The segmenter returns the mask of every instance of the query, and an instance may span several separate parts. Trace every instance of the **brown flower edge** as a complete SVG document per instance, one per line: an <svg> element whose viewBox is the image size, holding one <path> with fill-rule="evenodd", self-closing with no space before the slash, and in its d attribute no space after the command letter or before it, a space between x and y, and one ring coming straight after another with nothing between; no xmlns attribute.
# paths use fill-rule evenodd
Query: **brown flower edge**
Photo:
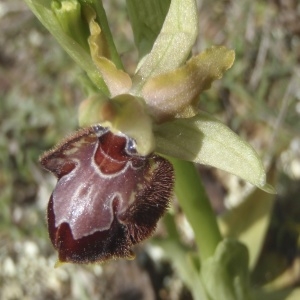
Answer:
<svg viewBox="0 0 300 300"><path fill-rule="evenodd" d="M44 168L53 173L59 180L50 198L47 215L49 235L53 245L58 252L59 262L86 263L102 262L114 258L134 258L132 246L146 239L154 232L157 223L168 207L174 186L174 173L172 165L165 159L158 155L153 154L146 156L142 156L137 153L134 140L121 133L116 134L98 124L78 131L41 157L40 161Z"/></svg>

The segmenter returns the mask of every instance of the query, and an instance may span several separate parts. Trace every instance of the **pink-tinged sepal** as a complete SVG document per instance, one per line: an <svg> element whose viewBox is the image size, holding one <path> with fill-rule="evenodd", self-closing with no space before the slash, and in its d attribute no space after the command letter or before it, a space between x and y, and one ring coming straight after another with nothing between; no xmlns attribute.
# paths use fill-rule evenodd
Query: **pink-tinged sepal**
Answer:
<svg viewBox="0 0 300 300"><path fill-rule="evenodd" d="M157 155L141 156L136 152L134 141L123 134L115 134L106 128L97 125L89 128L80 130L52 150L45 153L41 159L42 165L57 176L58 182L51 196L48 207L48 226L50 238L54 246L59 251L59 262L89 263L101 262L111 258L123 257L127 258L132 257L132 246L150 236L153 232L159 219L167 209L172 193L174 182L173 167L168 161Z"/></svg>

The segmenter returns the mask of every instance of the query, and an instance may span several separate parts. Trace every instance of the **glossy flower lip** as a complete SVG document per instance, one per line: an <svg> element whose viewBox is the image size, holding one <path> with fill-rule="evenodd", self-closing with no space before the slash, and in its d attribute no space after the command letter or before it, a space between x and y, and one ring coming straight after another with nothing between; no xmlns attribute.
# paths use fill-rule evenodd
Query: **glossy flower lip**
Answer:
<svg viewBox="0 0 300 300"><path fill-rule="evenodd" d="M157 155L142 156L137 153L134 141L122 133L114 134L107 128L97 125L79 131L69 137L52 150L45 153L40 160L45 169L55 174L58 179L57 184L50 198L48 209L48 226L50 238L54 246L58 250L60 262L86 263L101 262L111 258L123 257L128 258L133 257L132 246L150 236L153 232L159 219L167 209L172 194L174 183L173 167L168 161Z"/></svg>

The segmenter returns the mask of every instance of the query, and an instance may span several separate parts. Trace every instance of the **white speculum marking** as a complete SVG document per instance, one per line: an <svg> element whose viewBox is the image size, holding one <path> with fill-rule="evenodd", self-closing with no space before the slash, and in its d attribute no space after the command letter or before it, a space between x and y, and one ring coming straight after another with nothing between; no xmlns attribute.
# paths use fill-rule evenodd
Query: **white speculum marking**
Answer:
<svg viewBox="0 0 300 300"><path fill-rule="evenodd" d="M64 222L69 223L74 239L79 239L98 231L108 230L112 223L114 217L112 203L115 198L119 199L118 215L127 209L128 205L134 201L132 198L133 192L142 181L144 170L143 168L136 169L132 165L132 163L127 161L125 166L120 172L109 175L102 173L94 160L95 153L98 147L99 141L88 144L83 151L79 151L74 154L75 157L69 157L77 165L74 169L60 179L53 193L53 202L55 218L55 226L57 227ZM113 160L108 156L102 152L108 159Z"/></svg>

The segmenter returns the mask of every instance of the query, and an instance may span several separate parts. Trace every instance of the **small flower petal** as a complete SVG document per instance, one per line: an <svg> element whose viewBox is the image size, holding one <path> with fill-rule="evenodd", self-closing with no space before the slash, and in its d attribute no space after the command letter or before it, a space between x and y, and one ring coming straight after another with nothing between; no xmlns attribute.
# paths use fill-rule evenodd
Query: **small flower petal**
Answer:
<svg viewBox="0 0 300 300"><path fill-rule="evenodd" d="M90 30L91 34L88 41L90 48L92 58L107 86L110 92L111 97L128 92L132 84L131 78L128 74L121 70L117 69L113 62L109 60L109 51L107 43L105 40L105 36L101 34L101 29L99 25L96 21L96 14L91 7L87 6L85 9L85 13L88 20Z"/></svg>
<svg viewBox="0 0 300 300"><path fill-rule="evenodd" d="M192 103L195 98L204 90L209 88L214 80L219 79L223 76L223 73L231 67L234 61L235 54L233 50L230 50L223 46L218 47L214 46L192 58L182 67L175 70L149 79L146 83L142 91L142 94L151 113L158 120L164 120L181 112Z"/></svg>

